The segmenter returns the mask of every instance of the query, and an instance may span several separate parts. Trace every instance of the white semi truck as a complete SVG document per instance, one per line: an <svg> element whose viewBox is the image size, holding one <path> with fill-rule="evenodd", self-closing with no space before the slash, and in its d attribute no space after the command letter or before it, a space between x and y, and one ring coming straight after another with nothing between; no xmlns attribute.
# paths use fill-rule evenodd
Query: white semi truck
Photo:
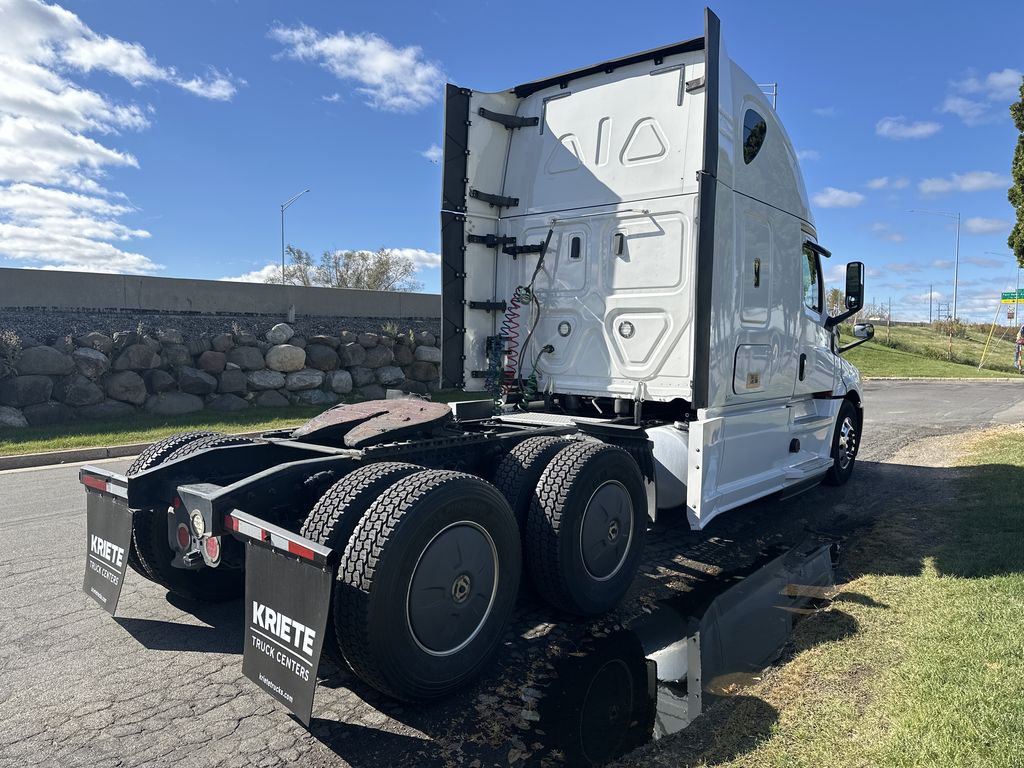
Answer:
<svg viewBox="0 0 1024 768"><path fill-rule="evenodd" d="M514 608L522 573L557 612L594 616L617 605L636 576L648 523L662 510L685 515L696 530L726 510L771 493L846 482L853 470L863 421L859 374L839 353L872 336L872 327L857 325L855 343L839 348L837 325L863 306L863 264L847 265L845 311L831 318L825 310L822 260L831 255L819 243L794 150L774 110L754 82L725 53L716 16L707 10L703 36L489 94L447 86L442 214L442 384L493 395L492 399L443 404L392 399L334 407L298 429L273 432L254 439L191 432L156 443L121 476L89 466L80 473L87 490L89 542L85 590L113 614L127 567L187 599L222 600L245 596L246 630L243 672L308 723L320 654L326 653L383 692L409 701L443 695L474 677L494 653Z"/></svg>

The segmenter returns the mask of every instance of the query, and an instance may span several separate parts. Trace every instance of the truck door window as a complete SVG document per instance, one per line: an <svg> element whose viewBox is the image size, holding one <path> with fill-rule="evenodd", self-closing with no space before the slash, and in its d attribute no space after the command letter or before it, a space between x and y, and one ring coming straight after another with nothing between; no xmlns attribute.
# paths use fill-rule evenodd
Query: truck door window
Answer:
<svg viewBox="0 0 1024 768"><path fill-rule="evenodd" d="M806 307L821 313L823 305L822 277L819 256L809 248L804 247L802 261L804 300Z"/></svg>

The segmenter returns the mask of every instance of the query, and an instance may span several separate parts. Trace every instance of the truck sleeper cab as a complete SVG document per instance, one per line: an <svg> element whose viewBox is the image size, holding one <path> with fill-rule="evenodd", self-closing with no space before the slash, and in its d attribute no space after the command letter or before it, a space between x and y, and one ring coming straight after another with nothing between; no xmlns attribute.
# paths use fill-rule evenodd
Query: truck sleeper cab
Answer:
<svg viewBox="0 0 1024 768"><path fill-rule="evenodd" d="M754 83L726 56L715 15L706 10L704 36L489 94L447 86L442 207L442 384L492 397L447 405L408 399L335 406L298 429L268 433L257 439L188 432L153 445L122 475L85 467L90 551L84 589L113 614L127 567L177 594L200 601L246 597L245 674L308 723L321 652L350 667L367 683L398 699L419 700L443 695L474 677L496 650L513 610L521 575L559 612L587 616L608 611L626 595L640 562L647 524L660 510L683 509L692 528L701 529L722 512L767 494L849 479L860 443L862 402L858 372L838 354L870 337L871 326L858 326L858 341L839 348L836 326L863 305L863 265L847 266L846 311L830 318L825 310L822 261L831 254L819 244L794 151L775 113Z"/></svg>

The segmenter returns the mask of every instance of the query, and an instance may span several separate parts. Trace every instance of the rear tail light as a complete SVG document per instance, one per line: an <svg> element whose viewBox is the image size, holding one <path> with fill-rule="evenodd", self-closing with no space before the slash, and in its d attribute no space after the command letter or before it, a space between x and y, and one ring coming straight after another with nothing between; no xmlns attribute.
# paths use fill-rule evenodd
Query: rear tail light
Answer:
<svg viewBox="0 0 1024 768"><path fill-rule="evenodd" d="M210 537L205 540L205 548L207 556L211 562L215 562L219 559L220 553L220 537Z"/></svg>
<svg viewBox="0 0 1024 768"><path fill-rule="evenodd" d="M177 526L177 531L176 531L178 547L182 550L187 550L191 543L191 535L187 526L182 523Z"/></svg>

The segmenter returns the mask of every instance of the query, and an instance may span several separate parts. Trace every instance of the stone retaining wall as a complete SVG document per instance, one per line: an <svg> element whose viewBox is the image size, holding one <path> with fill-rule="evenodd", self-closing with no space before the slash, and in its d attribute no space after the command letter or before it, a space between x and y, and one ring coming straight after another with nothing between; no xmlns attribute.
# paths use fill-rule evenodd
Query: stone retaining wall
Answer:
<svg viewBox="0 0 1024 768"><path fill-rule="evenodd" d="M279 407L294 403L327 406L347 395L370 399L384 398L387 387L422 394L438 390L441 352L431 331L411 329L401 333L343 331L301 336L288 324L279 323L260 334L241 329L232 332L184 334L178 329L119 331L110 335L97 331L48 339L48 344L7 329L0 334L0 428L60 423L76 419L112 419L141 411L159 415L178 415L201 410L238 411L253 407Z"/></svg>

